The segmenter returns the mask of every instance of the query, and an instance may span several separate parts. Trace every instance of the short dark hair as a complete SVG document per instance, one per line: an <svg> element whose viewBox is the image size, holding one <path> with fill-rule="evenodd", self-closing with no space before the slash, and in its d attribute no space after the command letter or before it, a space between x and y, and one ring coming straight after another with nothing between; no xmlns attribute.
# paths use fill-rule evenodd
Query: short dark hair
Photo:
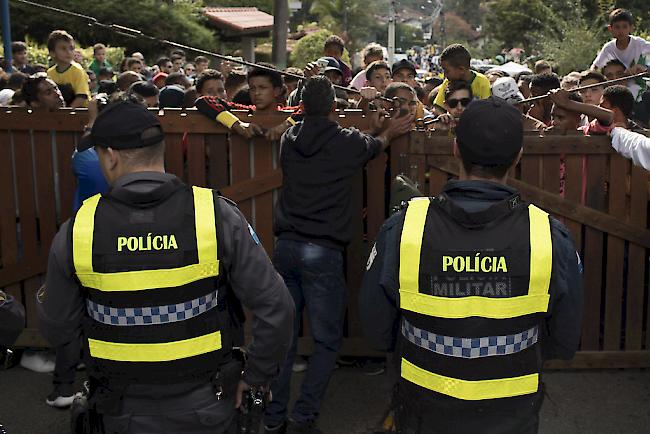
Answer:
<svg viewBox="0 0 650 434"><path fill-rule="evenodd" d="M176 48L170 52L170 57L178 56L181 57L186 57L186 55L185 51L179 48Z"/></svg>
<svg viewBox="0 0 650 434"><path fill-rule="evenodd" d="M129 57L128 59L127 57L126 64L127 68L130 68L133 64L138 63L142 64L141 60L133 57Z"/></svg>
<svg viewBox="0 0 650 434"><path fill-rule="evenodd" d="M332 109L333 104L335 101L335 92L331 82L326 76L315 76L306 80L302 95L302 101L304 106L305 114L308 116L316 116L321 117L328 116Z"/></svg>
<svg viewBox="0 0 650 434"><path fill-rule="evenodd" d="M534 74L532 72L528 71L521 71L514 76L514 78L517 83L521 80L525 81L529 83L530 83Z"/></svg>
<svg viewBox="0 0 650 434"><path fill-rule="evenodd" d="M613 85L608 87L604 90L603 97L606 100L610 103L612 107L618 108L627 118L631 118L633 112L635 101L631 91L626 86L620 85Z"/></svg>
<svg viewBox="0 0 650 434"><path fill-rule="evenodd" d="M73 37L69 33L64 30L54 30L49 34L47 44L48 49L51 53L56 47L57 43L62 41L70 43L73 43L74 41Z"/></svg>
<svg viewBox="0 0 650 434"><path fill-rule="evenodd" d="M605 70L606 69L611 66L619 66L623 68L624 70L627 69L624 63L618 59L611 59L604 65L601 71L602 71L603 75Z"/></svg>
<svg viewBox="0 0 650 434"><path fill-rule="evenodd" d="M228 76L225 81L225 86L227 89L237 87L245 83L246 83L246 75L242 73L237 71L232 71Z"/></svg>
<svg viewBox="0 0 650 434"><path fill-rule="evenodd" d="M142 76L134 71L126 71L119 74L116 82L119 89L125 91L128 89L133 82L144 80Z"/></svg>
<svg viewBox="0 0 650 434"><path fill-rule="evenodd" d="M207 69L200 73L197 77L195 81L195 86L198 93L202 92L203 87L207 81L212 80L223 80L223 76L221 72L213 69Z"/></svg>
<svg viewBox="0 0 650 434"><path fill-rule="evenodd" d="M573 101L581 103L585 101L583 99L578 92L570 92L568 96L569 99Z"/></svg>
<svg viewBox="0 0 650 434"><path fill-rule="evenodd" d="M471 55L467 49L463 45L459 44L451 44L445 48L440 57L440 61L448 62L451 66L458 67L470 67Z"/></svg>
<svg viewBox="0 0 650 434"><path fill-rule="evenodd" d="M207 57L201 56L196 56L194 60L194 62L195 64L200 63L209 63L209 59Z"/></svg>
<svg viewBox="0 0 650 434"><path fill-rule="evenodd" d="M333 45L339 47L342 52L345 48L345 44L342 38L336 35L330 35L326 40L324 44L324 48L326 48Z"/></svg>
<svg viewBox="0 0 650 434"><path fill-rule="evenodd" d="M553 70L549 62L543 59L536 62L535 63L534 68L535 74L539 74L539 70L540 71L544 69L549 69Z"/></svg>
<svg viewBox="0 0 650 434"><path fill-rule="evenodd" d="M588 70L583 72L580 77L580 84L588 80L595 80L600 83L607 81L606 77L601 73L597 71L592 70Z"/></svg>
<svg viewBox="0 0 650 434"><path fill-rule="evenodd" d="M118 150L120 155L123 159L126 165L149 165L162 162L164 160L165 148L165 142L163 138L159 143L144 147L129 149ZM148 139L160 135L160 127L151 127L143 131L141 135L142 139Z"/></svg>
<svg viewBox="0 0 650 434"><path fill-rule="evenodd" d="M274 66L267 63L258 63L259 65L268 67L274 70L270 70L263 68L253 68L248 72L247 77L247 81L254 77L266 77L271 81L273 88L283 88L284 84L282 76L279 72L275 70Z"/></svg>
<svg viewBox="0 0 650 434"><path fill-rule="evenodd" d="M461 90L466 90L469 92L470 98L473 98L473 94L470 83L465 81L461 80L459 81L450 81L445 89L444 98L445 102L454 92Z"/></svg>
<svg viewBox="0 0 650 434"><path fill-rule="evenodd" d="M13 41L11 45L11 50L12 54L23 53L21 52L27 51L28 47L26 43L22 41Z"/></svg>
<svg viewBox="0 0 650 434"><path fill-rule="evenodd" d="M370 76L377 70L381 69L385 69L389 71L389 73L391 73L391 69L388 64L388 63L383 60L379 60L371 63L366 69L365 76L366 76L366 80L370 80Z"/></svg>
<svg viewBox="0 0 650 434"><path fill-rule="evenodd" d="M21 89L24 83L28 77L26 74L16 71L11 73L8 78L6 87L15 90Z"/></svg>
<svg viewBox="0 0 650 434"><path fill-rule="evenodd" d="M96 43L93 47L93 52L94 54L98 51L102 49L106 49L106 46L104 44L100 43Z"/></svg>
<svg viewBox="0 0 650 434"><path fill-rule="evenodd" d="M183 107L185 108L189 108L194 106L196 101L198 98L198 94L197 90L195 86L192 86L185 90L184 94Z"/></svg>
<svg viewBox="0 0 650 434"><path fill-rule="evenodd" d="M171 59L172 63L177 60L181 60L185 57L177 54L173 54L171 57Z"/></svg>
<svg viewBox="0 0 650 434"><path fill-rule="evenodd" d="M166 57L161 57L156 61L156 65L159 67L164 64L171 61L170 58Z"/></svg>
<svg viewBox="0 0 650 434"><path fill-rule="evenodd" d="M30 105L34 102L38 102L38 88L40 84L48 79L47 75L43 73L39 73L29 77L23 82L21 90L22 97L25 102Z"/></svg>
<svg viewBox="0 0 650 434"><path fill-rule="evenodd" d="M560 88L561 84L559 77L554 73L543 73L534 75L531 81L531 87L534 86L540 88L545 92L549 92L550 90Z"/></svg>
<svg viewBox="0 0 650 434"><path fill-rule="evenodd" d="M186 84L188 79L185 75L180 72L173 72L168 75L165 79L165 86L174 85L181 85L179 86L185 87Z"/></svg>
<svg viewBox="0 0 650 434"><path fill-rule="evenodd" d="M304 72L300 68L294 67L289 67L285 69L285 72L304 77ZM285 83L290 82L295 82L299 80L300 79L290 76L285 76L284 79Z"/></svg>
<svg viewBox="0 0 650 434"><path fill-rule="evenodd" d="M139 95L143 97L153 97L159 95L159 90L152 82L142 80L132 83L127 92L127 94L135 94Z"/></svg>
<svg viewBox="0 0 650 434"><path fill-rule="evenodd" d="M233 103L244 105L248 105L248 106L252 105L252 101L250 97L250 94L248 85L245 85L237 91L233 97L231 99Z"/></svg>
<svg viewBox="0 0 650 434"><path fill-rule="evenodd" d="M394 98L399 90L406 90L413 94L417 96L416 91L409 85L405 83L401 82L394 82L386 87L384 94L385 97L390 99Z"/></svg>
<svg viewBox="0 0 650 434"><path fill-rule="evenodd" d="M629 10L618 8L611 12L609 16L609 24L611 25L617 22L623 21L627 22L631 25L634 25L634 18L632 14Z"/></svg>

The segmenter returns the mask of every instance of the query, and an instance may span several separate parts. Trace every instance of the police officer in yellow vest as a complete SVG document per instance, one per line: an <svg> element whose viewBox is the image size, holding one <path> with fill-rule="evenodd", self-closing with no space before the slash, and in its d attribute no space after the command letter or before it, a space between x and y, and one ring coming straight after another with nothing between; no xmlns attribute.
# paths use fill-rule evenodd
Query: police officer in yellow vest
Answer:
<svg viewBox="0 0 650 434"><path fill-rule="evenodd" d="M368 340L379 350L394 351L399 375L395 396L397 429L402 433L441 433L524 434L537 432L539 411L543 394L540 374L544 360L552 358L570 359L578 347L581 327L583 294L580 260L566 228L540 208L524 202L517 191L505 184L508 171L518 163L522 152L523 130L520 113L500 98L472 102L460 119L453 153L460 163L459 180L448 182L438 197L412 199L405 209L392 216L383 226L371 251L360 297L361 320Z"/></svg>
<svg viewBox="0 0 650 434"><path fill-rule="evenodd" d="M100 114L80 147L96 146L103 174L112 186L106 194L88 198L73 218L61 227L51 246L45 289L37 302L43 335L55 346L66 343L83 333L91 392L89 398L92 432L121 433L214 433L231 432L237 400L249 386L264 386L279 371L279 363L285 356L291 338L294 306L283 280L278 276L252 228L235 206L209 189L184 185L176 176L164 172L164 135L157 116L135 102L121 101L109 105ZM233 357L233 347L242 343L242 303L253 314L253 342L248 348L248 359L242 376L242 365Z"/></svg>

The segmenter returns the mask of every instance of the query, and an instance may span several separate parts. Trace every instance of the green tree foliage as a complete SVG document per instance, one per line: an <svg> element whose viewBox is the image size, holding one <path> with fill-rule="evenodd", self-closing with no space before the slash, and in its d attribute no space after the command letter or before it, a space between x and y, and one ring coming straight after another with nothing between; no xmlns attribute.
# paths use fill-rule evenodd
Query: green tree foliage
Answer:
<svg viewBox="0 0 650 434"><path fill-rule="evenodd" d="M537 45L536 34L557 32L558 19L554 11L543 0L499 0L491 3L488 15L486 17L486 32L489 36L502 42L507 47L521 46L528 52Z"/></svg>
<svg viewBox="0 0 650 434"><path fill-rule="evenodd" d="M375 14L378 5L374 2L369 2L365 0L313 0L310 9L310 13L316 17L320 25L350 41L351 47L356 48L362 46L374 25L376 25Z"/></svg>
<svg viewBox="0 0 650 434"><path fill-rule="evenodd" d="M323 55L324 41L333 33L327 29L323 29L306 36L299 40L291 54L291 64L297 67L302 68L310 62L314 61Z"/></svg>
<svg viewBox="0 0 650 434"><path fill-rule="evenodd" d="M152 36L206 49L214 49L216 41L213 31L204 25L204 19L201 12L202 1L176 0L170 6L166 1L154 0L41 0L42 3L94 17L104 23L113 23L140 30ZM51 12L11 1L12 35L15 40L24 39L27 34L40 43L46 42L48 34L54 29L65 29L73 35L81 46L90 46L97 42L126 47L127 52L142 51L148 58L169 51L169 47L141 39L130 38L96 26L89 26L87 21Z"/></svg>

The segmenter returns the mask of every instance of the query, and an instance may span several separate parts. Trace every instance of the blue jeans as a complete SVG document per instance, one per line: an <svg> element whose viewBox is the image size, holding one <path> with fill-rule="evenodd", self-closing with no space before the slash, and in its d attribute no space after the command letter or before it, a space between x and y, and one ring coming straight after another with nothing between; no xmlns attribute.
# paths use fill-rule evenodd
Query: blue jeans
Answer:
<svg viewBox="0 0 650 434"><path fill-rule="evenodd" d="M278 240L274 251L274 265L284 280L295 302L296 312L292 344L279 376L271 385L273 400L267 407L265 421L266 426L275 426L280 424L287 418L287 409L290 393L290 383L299 330L302 318L302 311L306 307L312 336L314 340L314 351L310 359L305 378L301 387L300 395L290 416L298 423L316 419L332 373L342 341L344 315L346 307L346 288L343 273L343 252L311 243L288 240Z"/></svg>

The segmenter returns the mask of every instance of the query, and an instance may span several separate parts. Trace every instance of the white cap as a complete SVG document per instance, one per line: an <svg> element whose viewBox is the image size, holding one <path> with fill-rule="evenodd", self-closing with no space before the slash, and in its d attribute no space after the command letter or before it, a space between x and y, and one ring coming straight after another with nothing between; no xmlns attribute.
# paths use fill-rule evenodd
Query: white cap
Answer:
<svg viewBox="0 0 650 434"><path fill-rule="evenodd" d="M517 85L513 77L501 77L496 80L492 86L492 95L505 100L510 104L515 104L515 103L523 100L524 98Z"/></svg>

